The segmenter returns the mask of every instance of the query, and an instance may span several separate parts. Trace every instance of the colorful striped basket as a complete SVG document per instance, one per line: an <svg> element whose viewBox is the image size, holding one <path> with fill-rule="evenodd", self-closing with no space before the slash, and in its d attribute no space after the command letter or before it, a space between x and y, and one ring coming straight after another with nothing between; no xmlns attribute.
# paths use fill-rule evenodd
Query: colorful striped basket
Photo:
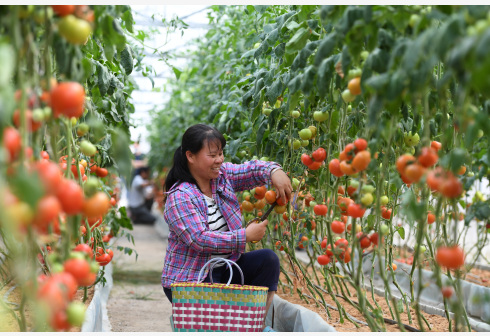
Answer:
<svg viewBox="0 0 490 336"><path fill-rule="evenodd" d="M222 258L214 258L207 262L201 270L197 283L183 282L171 284L172 294L172 310L173 330L179 332L211 332L220 331L243 332L261 332L263 328L268 288L264 287L243 285L244 280L243 273L237 264L230 260ZM230 270L230 277L227 284L212 283L212 275L210 277L211 283L203 283L201 277L205 269L212 263L210 267L210 274L217 262L225 262ZM232 264L236 266L240 272L242 285L230 284L233 275Z"/></svg>

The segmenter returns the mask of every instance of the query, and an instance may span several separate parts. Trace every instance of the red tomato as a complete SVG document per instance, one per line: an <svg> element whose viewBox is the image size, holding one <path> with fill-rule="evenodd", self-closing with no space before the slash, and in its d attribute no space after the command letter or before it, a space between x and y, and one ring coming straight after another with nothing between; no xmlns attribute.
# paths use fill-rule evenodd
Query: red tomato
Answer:
<svg viewBox="0 0 490 336"><path fill-rule="evenodd" d="M381 209L381 216L385 219L389 220L391 217L392 210L391 209L387 209L387 208L383 206Z"/></svg>
<svg viewBox="0 0 490 336"><path fill-rule="evenodd" d="M325 204L318 204L314 206L314 210L313 208L315 214L321 216L325 216L327 214L328 208Z"/></svg>
<svg viewBox="0 0 490 336"><path fill-rule="evenodd" d="M369 237L370 240L372 244L377 246L379 242L379 234L377 232L373 232Z"/></svg>
<svg viewBox="0 0 490 336"><path fill-rule="evenodd" d="M87 277L88 273L91 271L89 263L84 259L72 258L73 259L68 259L64 264L64 270L67 272L72 274L79 284L80 286L80 281Z"/></svg>
<svg viewBox="0 0 490 336"><path fill-rule="evenodd" d="M355 140L353 144L358 152L360 151L364 151L367 148L368 144L366 140L362 138L359 138Z"/></svg>
<svg viewBox="0 0 490 336"><path fill-rule="evenodd" d="M57 196L62 206L64 212L69 215L78 213L82 211L84 203L84 194L83 190L76 181L67 179L63 179L57 192Z"/></svg>
<svg viewBox="0 0 490 336"><path fill-rule="evenodd" d="M358 152L355 156L352 162L352 168L359 172L365 170L368 166L371 160L371 156L369 152L365 150Z"/></svg>
<svg viewBox="0 0 490 336"><path fill-rule="evenodd" d="M37 228L43 231L47 229L48 225L58 216L61 211L61 205L57 198L53 195L44 196L38 203L36 210L35 217L33 221L33 225Z"/></svg>
<svg viewBox="0 0 490 336"><path fill-rule="evenodd" d="M50 322L51 327L56 331L63 331L68 330L71 326L72 325L68 322L68 318L66 312L67 311L61 310L56 312L52 316Z"/></svg>
<svg viewBox="0 0 490 336"><path fill-rule="evenodd" d="M3 145L6 149L10 155L10 161L13 161L17 156L20 151L22 142L20 133L13 127L7 127L4 129L3 136Z"/></svg>
<svg viewBox="0 0 490 336"><path fill-rule="evenodd" d="M444 286L446 287L442 287L441 292L443 297L446 298L450 298L453 294L454 291L452 287L450 286Z"/></svg>
<svg viewBox="0 0 490 336"><path fill-rule="evenodd" d="M362 232L358 232L356 235L356 236L359 240L361 248L368 248L371 244L370 238L364 233Z"/></svg>
<svg viewBox="0 0 490 336"><path fill-rule="evenodd" d="M359 218L363 217L364 213L365 213L366 209L362 208L361 205L354 203L350 203L347 209L347 215L352 217L355 218Z"/></svg>
<svg viewBox="0 0 490 336"><path fill-rule="evenodd" d="M98 262L100 266L104 266L108 264L112 259L110 255L106 253L105 253L96 257L96 261Z"/></svg>
<svg viewBox="0 0 490 336"><path fill-rule="evenodd" d="M420 154L417 159L419 163L423 166L427 168L432 166L436 164L438 160L438 157L437 152L434 148L430 147L423 147Z"/></svg>
<svg viewBox="0 0 490 336"><path fill-rule="evenodd" d="M324 238L321 243L321 245L320 245L322 250L325 250L327 246L328 242L329 241L325 238Z"/></svg>
<svg viewBox="0 0 490 336"><path fill-rule="evenodd" d="M318 263L323 266L324 265L328 264L330 261L330 257L326 255L319 255L317 259Z"/></svg>
<svg viewBox="0 0 490 336"><path fill-rule="evenodd" d="M436 218L435 219L435 215L429 212L427 217L427 221L429 225L430 224L434 223Z"/></svg>
<svg viewBox="0 0 490 336"><path fill-rule="evenodd" d="M108 174L108 170L105 168L98 167L97 171L96 169L96 174L97 176L102 178L107 176Z"/></svg>
<svg viewBox="0 0 490 336"><path fill-rule="evenodd" d="M431 148L435 149L436 151L436 152L440 150L441 148L442 150L442 144L440 142L436 141L432 141L431 144Z"/></svg>
<svg viewBox="0 0 490 336"><path fill-rule="evenodd" d="M73 251L77 251L85 253L89 258L90 259L94 258L93 257L93 251L88 244L78 244L73 250Z"/></svg>
<svg viewBox="0 0 490 336"><path fill-rule="evenodd" d="M441 266L446 267L449 269L457 269L464 265L465 256L462 248L456 245L450 247L442 246L437 249L435 258L437 263Z"/></svg>
<svg viewBox="0 0 490 336"><path fill-rule="evenodd" d="M304 165L308 166L312 164L313 162L312 158L307 154L305 153L301 155L301 160Z"/></svg>
<svg viewBox="0 0 490 336"><path fill-rule="evenodd" d="M275 244L276 248L280 250L281 251L285 250L284 249L284 245L283 247L281 241L277 241Z"/></svg>
<svg viewBox="0 0 490 336"><path fill-rule="evenodd" d="M312 156L315 161L323 161L327 158L326 157L327 154L325 149L320 147L312 153Z"/></svg>
<svg viewBox="0 0 490 336"><path fill-rule="evenodd" d="M69 118L73 117L78 118L82 115L84 110L85 96L85 91L83 86L77 82L63 82L54 87L51 91L51 105L53 112L54 117L59 117L60 115L64 115Z"/></svg>
<svg viewBox="0 0 490 336"><path fill-rule="evenodd" d="M37 294L38 299L46 303L49 308L49 312L54 312L59 311L65 308L68 302L68 297L69 295L67 287L59 282L50 277L45 282L40 285L38 289Z"/></svg>
<svg viewBox="0 0 490 336"><path fill-rule="evenodd" d="M69 273L64 271L62 272L53 274L51 277L53 281L57 282L63 285L67 295L68 300L72 300L74 298L78 288L78 285L76 280L71 273Z"/></svg>
<svg viewBox="0 0 490 336"><path fill-rule="evenodd" d="M340 234L344 232L345 230L345 224L342 222L337 220L333 220L331 224L331 228L334 233Z"/></svg>
<svg viewBox="0 0 490 336"><path fill-rule="evenodd" d="M446 177L446 178L442 180L439 190L443 195L449 198L456 198L460 196L463 192L463 186L460 180L451 173L449 172Z"/></svg>
<svg viewBox="0 0 490 336"><path fill-rule="evenodd" d="M322 164L323 163L319 161L315 161L307 167L311 170L316 170L320 168Z"/></svg>
<svg viewBox="0 0 490 336"><path fill-rule="evenodd" d="M42 160L37 163L35 167L39 175L41 181L45 188L46 192L51 194L55 194L61 183L63 179L62 175L61 170L57 164L46 160Z"/></svg>
<svg viewBox="0 0 490 336"><path fill-rule="evenodd" d="M86 277L80 280L80 286L89 286L93 285L96 280L97 275L98 274L90 272L92 273L88 273Z"/></svg>
<svg viewBox="0 0 490 336"><path fill-rule="evenodd" d="M48 152L46 151L41 151L40 154L41 158L46 159L44 160L49 160L50 157Z"/></svg>
<svg viewBox="0 0 490 336"><path fill-rule="evenodd" d="M53 12L59 16L65 16L71 14L73 14L75 10L75 5L51 5Z"/></svg>

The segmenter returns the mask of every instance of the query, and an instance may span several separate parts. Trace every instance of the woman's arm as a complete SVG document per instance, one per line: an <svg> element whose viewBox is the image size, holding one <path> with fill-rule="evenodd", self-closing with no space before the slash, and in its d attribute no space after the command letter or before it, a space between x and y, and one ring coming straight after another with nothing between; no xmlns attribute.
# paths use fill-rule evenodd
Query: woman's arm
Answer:
<svg viewBox="0 0 490 336"><path fill-rule="evenodd" d="M175 191L168 196L164 214L164 217L170 229L182 243L199 252L212 253L219 253L234 252L245 253L246 239L245 229L240 229L235 231L221 232L217 232L209 231L206 225L207 219L207 215L201 213L189 194L179 191Z"/></svg>
<svg viewBox="0 0 490 336"><path fill-rule="evenodd" d="M227 177L235 191L240 191L252 189L256 187L271 183L271 173L274 168L282 168L278 163L267 161L253 160L240 164L235 164L227 162L223 164Z"/></svg>

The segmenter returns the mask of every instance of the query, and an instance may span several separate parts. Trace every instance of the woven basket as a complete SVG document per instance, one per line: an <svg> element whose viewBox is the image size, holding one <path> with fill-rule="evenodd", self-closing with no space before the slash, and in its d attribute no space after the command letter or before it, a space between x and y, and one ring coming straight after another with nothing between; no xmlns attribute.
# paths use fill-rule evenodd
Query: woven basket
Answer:
<svg viewBox="0 0 490 336"><path fill-rule="evenodd" d="M243 332L261 332L263 327L268 289L267 287L243 285L244 280L242 271L237 264L229 260L221 258L214 258L207 262L201 270L197 283L183 282L171 284L172 294L172 315L174 331L182 332L220 331ZM227 284L221 284L213 283L212 274L210 277L211 283L203 283L201 277L206 267L213 263L210 267L210 275L217 262L225 262L230 269L230 277ZM230 284L233 275L232 264L236 266L240 272L242 285Z"/></svg>

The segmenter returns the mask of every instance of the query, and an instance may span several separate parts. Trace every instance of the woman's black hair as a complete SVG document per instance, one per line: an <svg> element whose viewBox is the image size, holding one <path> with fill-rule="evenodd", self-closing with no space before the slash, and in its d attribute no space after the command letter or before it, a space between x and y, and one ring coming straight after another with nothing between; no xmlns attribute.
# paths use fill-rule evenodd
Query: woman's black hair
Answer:
<svg viewBox="0 0 490 336"><path fill-rule="evenodd" d="M182 144L175 150L173 161L173 165L166 177L164 189L167 191L171 189L177 181L180 183L185 182L192 183L198 186L196 181L190 172L186 155L186 151L190 151L191 153L196 154L203 148L205 142L209 143L216 142L221 144L221 149L225 149L226 141L222 134L214 127L203 124L197 124L188 128L183 135L182 140Z"/></svg>

